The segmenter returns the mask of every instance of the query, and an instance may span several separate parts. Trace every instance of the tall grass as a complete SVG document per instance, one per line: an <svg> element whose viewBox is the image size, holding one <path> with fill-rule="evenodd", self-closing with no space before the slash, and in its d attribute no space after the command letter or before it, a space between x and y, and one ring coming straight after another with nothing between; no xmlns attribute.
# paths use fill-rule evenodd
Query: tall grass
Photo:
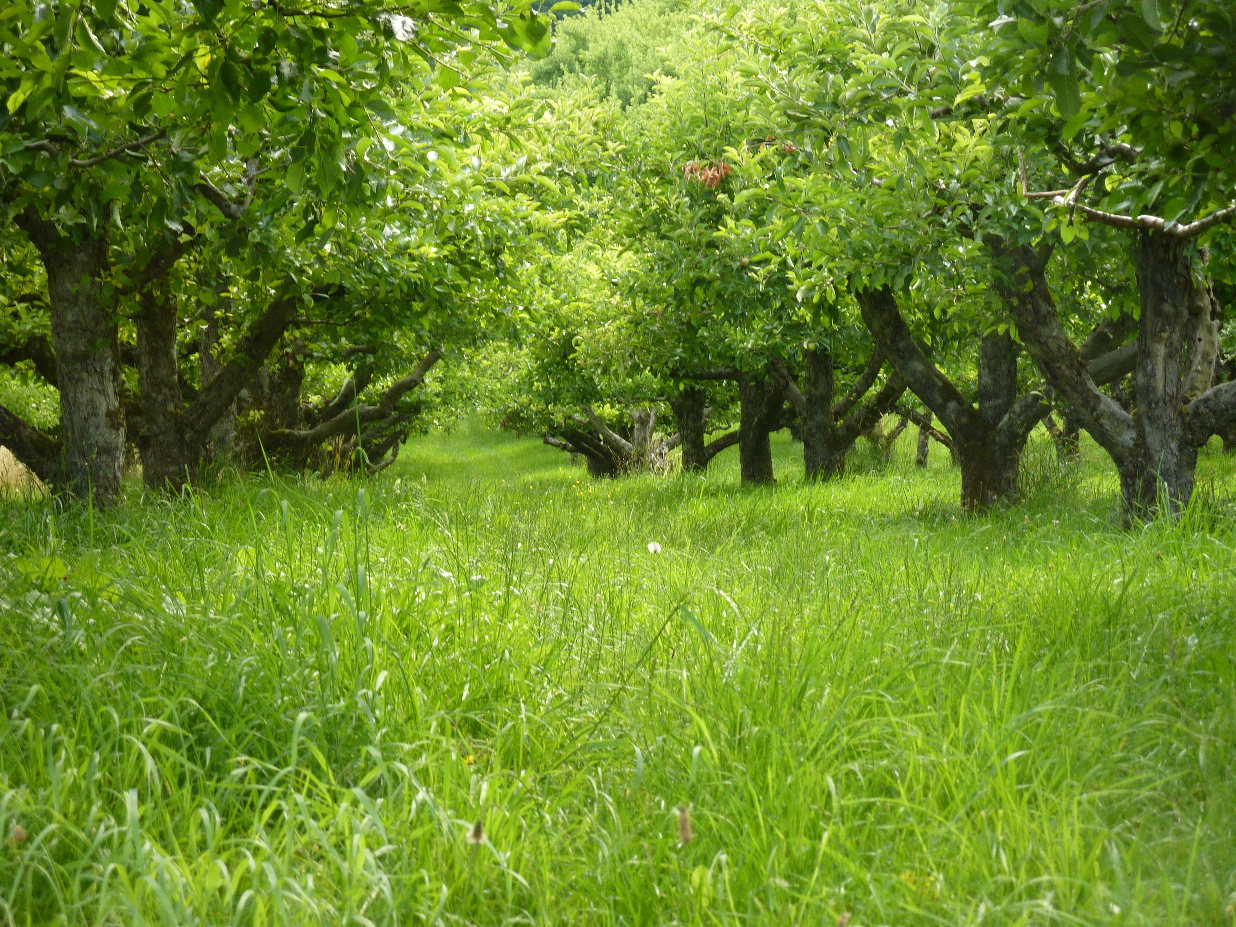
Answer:
<svg viewBox="0 0 1236 927"><path fill-rule="evenodd" d="M259 479L230 483L173 502L144 497L113 513L66 512L41 499L0 502L0 610L6 631L0 659L0 924L817 924L1232 925L1236 901L1236 669L1236 536L1230 464L1207 455L1200 502L1181 523L1121 531L1111 477L1096 457L1064 469L1038 444L1028 453L1025 501L982 518L957 513L957 476L941 453L920 473L900 446L889 463L860 457L845 479L818 487L798 481L789 445L779 445L780 486L741 490L729 460L710 476L592 482L549 448L475 431L418 440L390 472L371 482ZM679 841L685 812L693 839Z"/></svg>

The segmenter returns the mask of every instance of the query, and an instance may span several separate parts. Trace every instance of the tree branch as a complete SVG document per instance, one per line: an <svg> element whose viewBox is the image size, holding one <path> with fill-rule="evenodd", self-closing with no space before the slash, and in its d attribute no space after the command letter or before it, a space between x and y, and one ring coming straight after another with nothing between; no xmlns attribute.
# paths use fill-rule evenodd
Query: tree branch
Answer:
<svg viewBox="0 0 1236 927"><path fill-rule="evenodd" d="M954 435L981 429L985 424L980 414L947 377L930 361L914 339L898 308L894 294L887 286L876 290L860 289L856 293L863 319L880 349L890 360L896 372Z"/></svg>
<svg viewBox="0 0 1236 927"><path fill-rule="evenodd" d="M624 455L631 455L634 450L634 445L619 435L607 426L590 406L584 405L584 411L589 422L606 444L616 451Z"/></svg>
<svg viewBox="0 0 1236 927"><path fill-rule="evenodd" d="M736 429L728 432L718 437L707 443L704 448L702 462L706 464L712 460L717 454L729 447L738 444L740 439L740 431Z"/></svg>
<svg viewBox="0 0 1236 927"><path fill-rule="evenodd" d="M998 446L1009 449L1022 447L1033 428L1051 412L1052 407L1039 391L1032 391L1016 399L995 427L995 442Z"/></svg>
<svg viewBox="0 0 1236 927"><path fill-rule="evenodd" d="M32 426L5 406L0 405L0 445L8 448L15 458L23 464L45 484L54 482L60 467L60 444Z"/></svg>
<svg viewBox="0 0 1236 927"><path fill-rule="evenodd" d="M367 387L371 381L374 373L372 365L367 363L355 370L335 396L312 416L323 420L332 418L349 409L358 397Z"/></svg>
<svg viewBox="0 0 1236 927"><path fill-rule="evenodd" d="M1227 434L1236 424L1236 381L1230 381L1213 387L1186 406L1186 419L1193 441L1199 446L1203 444L1214 434Z"/></svg>
<svg viewBox="0 0 1236 927"><path fill-rule="evenodd" d="M67 163L74 168L89 168L114 158L122 154L145 147L165 137L167 133L164 128L156 132L144 137L113 148L100 154L87 158L70 158Z"/></svg>
<svg viewBox="0 0 1236 927"><path fill-rule="evenodd" d="M906 382L899 376L894 374L885 383L868 404L863 404L845 416L836 418L839 442L853 442L887 413L892 410L907 388Z"/></svg>
<svg viewBox="0 0 1236 927"><path fill-rule="evenodd" d="M12 365L28 360L42 379L52 386L57 386L57 369L55 355L49 339L42 335L32 335L20 344L0 344L0 363Z"/></svg>
<svg viewBox="0 0 1236 927"><path fill-rule="evenodd" d="M1132 416L1099 389L1077 349L1065 334L1046 280L1044 257L1029 246L1012 246L994 235L984 239L1000 270L996 276L997 288L1017 322L1018 331L1028 351L1052 388L1065 397L1078 420L1116 460L1125 459L1132 450L1134 433Z"/></svg>
<svg viewBox="0 0 1236 927"><path fill-rule="evenodd" d="M204 198L215 206L223 216L233 221L241 219L246 211L246 205L233 202L225 193L208 180L202 179L194 187Z"/></svg>
<svg viewBox="0 0 1236 927"><path fill-rule="evenodd" d="M1089 361L1085 366L1090 378L1096 386L1102 386L1117 380L1133 371L1137 359L1138 347L1136 341L1131 341Z"/></svg>
<svg viewBox="0 0 1236 927"><path fill-rule="evenodd" d="M204 386L185 412L190 432L195 439L202 440L243 388L249 384L274 347L294 321L298 311L298 300L291 296L279 296L274 299L250 327L231 360Z"/></svg>
<svg viewBox="0 0 1236 927"><path fill-rule="evenodd" d="M428 372L445 353L441 348L433 348L417 365L413 371L387 388L377 404L345 408L308 430L278 430L271 433L273 439L312 447L354 428L359 424L365 424L387 418L393 414L400 399L422 383Z"/></svg>
<svg viewBox="0 0 1236 927"><path fill-rule="evenodd" d="M833 409L834 419L839 421L845 418L854 406L870 389L874 384L885 361L883 353L876 347L855 383L842 399L837 402ZM904 392L904 383L902 388Z"/></svg>
<svg viewBox="0 0 1236 927"><path fill-rule="evenodd" d="M809 402L797 384L793 376L783 362L779 359L774 359L770 364L770 370L781 385L799 417L805 419L809 411Z"/></svg>

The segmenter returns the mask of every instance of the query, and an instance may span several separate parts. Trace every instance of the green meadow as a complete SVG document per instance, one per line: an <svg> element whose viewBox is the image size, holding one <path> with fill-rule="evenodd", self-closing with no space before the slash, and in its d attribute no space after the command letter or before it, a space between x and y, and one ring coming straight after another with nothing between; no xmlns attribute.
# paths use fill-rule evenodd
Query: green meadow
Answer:
<svg viewBox="0 0 1236 927"><path fill-rule="evenodd" d="M1024 502L980 517L959 514L957 473L937 447L927 472L914 468L905 441L887 463L861 447L842 481L808 486L789 441L777 444L779 485L743 490L729 453L706 475L590 480L559 451L475 427L414 440L396 465L373 480L229 479L173 502L130 492L114 512L67 509L17 494L0 501L0 925L849 925L1233 925L1236 916L1236 461L1205 451L1197 500L1181 523L1121 529L1115 475L1091 446L1081 465L1059 466L1045 441L1027 451Z"/></svg>

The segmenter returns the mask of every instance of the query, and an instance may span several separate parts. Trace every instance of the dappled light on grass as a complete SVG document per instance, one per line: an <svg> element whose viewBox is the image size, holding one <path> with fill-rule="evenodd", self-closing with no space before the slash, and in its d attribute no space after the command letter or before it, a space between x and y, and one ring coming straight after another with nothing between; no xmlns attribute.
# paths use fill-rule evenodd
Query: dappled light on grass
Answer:
<svg viewBox="0 0 1236 927"><path fill-rule="evenodd" d="M371 482L255 480L88 517L35 501L8 503L0 532L7 643L0 656L5 725L0 747L0 919L23 923L395 924L400 923L1228 924L1232 900L1236 681L1232 665L1236 562L1230 466L1207 457L1210 497L1180 524L1121 531L1111 477L1089 461L1079 473L1035 475L1024 502L979 518L957 512L955 474L944 460L923 475L901 458L818 487L797 479L791 444L778 445L779 486L745 493L726 459L708 476L591 481L533 444L472 434L416 442L391 470Z"/></svg>

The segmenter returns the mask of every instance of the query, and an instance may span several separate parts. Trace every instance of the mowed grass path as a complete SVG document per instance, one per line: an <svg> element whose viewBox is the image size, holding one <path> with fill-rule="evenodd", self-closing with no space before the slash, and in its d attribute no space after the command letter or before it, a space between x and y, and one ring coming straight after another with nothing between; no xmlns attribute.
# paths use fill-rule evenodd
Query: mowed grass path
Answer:
<svg viewBox="0 0 1236 927"><path fill-rule="evenodd" d="M803 486L790 444L778 445L781 485L743 491L727 458L708 476L592 481L549 448L476 430L416 440L393 470L369 481L248 480L175 502L147 499L110 514L60 512L44 502L0 501L0 925L463 924L1233 925L1236 914L1236 466L1209 452L1202 467L1200 503L1181 524L1119 529L1113 476L1097 455L1062 471L1042 445L1030 451L1025 503L981 518L957 514L957 475L938 450L927 474L907 464L903 447L886 468L864 451L838 484Z"/></svg>

